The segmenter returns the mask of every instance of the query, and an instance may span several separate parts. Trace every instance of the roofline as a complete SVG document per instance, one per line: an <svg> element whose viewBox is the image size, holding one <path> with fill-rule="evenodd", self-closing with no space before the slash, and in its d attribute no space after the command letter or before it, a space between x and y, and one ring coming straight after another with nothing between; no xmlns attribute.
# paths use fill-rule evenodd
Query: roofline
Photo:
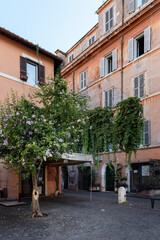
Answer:
<svg viewBox="0 0 160 240"><path fill-rule="evenodd" d="M61 73L64 78L66 78L66 75L81 62L93 53L97 51L98 49L102 49L102 46L106 44L106 42L109 42L114 37L118 34L126 30L129 25L135 24L135 23L139 17L139 13L137 13L134 15L129 19L128 19L122 24L112 32L106 36L101 40L97 39L94 46L90 49L86 49L74 59L72 63L67 64L66 66L62 68ZM159 0L155 0L151 3L150 3L141 10L141 16L145 15L149 12L154 10L154 12L160 10L160 4ZM155 6L159 9L158 10L154 8ZM148 7L151 6L151 8Z"/></svg>
<svg viewBox="0 0 160 240"><path fill-rule="evenodd" d="M37 45L33 44L33 43L28 41L21 37L13 33L8 30L7 30L4 28L0 27L0 34L6 37L11 39L12 40L17 42L35 51L36 51L36 49ZM50 58L51 58L58 62L56 63L61 63L62 61L62 59L48 51L40 47L39 48L39 53L40 53Z"/></svg>
<svg viewBox="0 0 160 240"><path fill-rule="evenodd" d="M63 54L64 55L66 55L66 53L59 49L58 49L54 52L57 54L59 52Z"/></svg>
<svg viewBox="0 0 160 240"><path fill-rule="evenodd" d="M99 13L99 12L112 0L106 0L98 9L96 12L98 15Z"/></svg>
<svg viewBox="0 0 160 240"><path fill-rule="evenodd" d="M98 23L92 27L83 37L70 48L65 54L66 55L75 47L89 34L90 33L97 27L98 27ZM63 52L61 50L58 51Z"/></svg>

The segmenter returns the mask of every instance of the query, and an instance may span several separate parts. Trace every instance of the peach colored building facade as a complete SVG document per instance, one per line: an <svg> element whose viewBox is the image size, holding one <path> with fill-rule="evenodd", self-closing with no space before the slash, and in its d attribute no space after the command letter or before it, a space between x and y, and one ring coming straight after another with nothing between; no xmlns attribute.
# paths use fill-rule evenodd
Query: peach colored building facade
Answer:
<svg viewBox="0 0 160 240"><path fill-rule="evenodd" d="M107 0L97 11L98 19L98 23L72 47L65 53L60 50L55 51L63 60L61 75L70 83L70 88L75 91L79 91L83 94L89 95L91 99L90 104L90 108L94 108L98 106L114 106L120 101L131 96L136 96L140 98L144 108L144 118L145 122L144 143L145 147L141 147L137 152L136 158L132 157L132 173L126 167L125 171L128 178L127 182L130 190L135 190L136 184L143 183L143 179L149 175L149 163L150 159L160 159L160 132L159 128L160 120L160 83L159 79L160 73L160 2L156 0ZM97 183L101 183L101 190L106 192L107 188L106 178L108 158L106 154L102 154L101 159L100 166L97 170ZM124 153L118 152L117 157L118 162L125 164ZM111 158L113 159L112 153Z"/></svg>
<svg viewBox="0 0 160 240"><path fill-rule="evenodd" d="M18 92L19 95L25 94L27 96L30 90L36 87L36 82L44 83L46 77L53 77L56 71L59 64L63 61L58 57L51 53L39 47L39 61L37 60L36 49L36 45L6 30L7 29L0 28L0 101L3 101L7 94L10 94L11 89ZM14 199L18 198L19 192L19 183L21 183L22 195L27 196L31 195L31 185L30 180L25 180L22 173L21 182L20 182L13 172L4 169L2 164L0 164L0 200L5 198L10 199ZM39 190L41 194L45 195L49 195L53 194L56 190L56 168L45 166L39 177Z"/></svg>

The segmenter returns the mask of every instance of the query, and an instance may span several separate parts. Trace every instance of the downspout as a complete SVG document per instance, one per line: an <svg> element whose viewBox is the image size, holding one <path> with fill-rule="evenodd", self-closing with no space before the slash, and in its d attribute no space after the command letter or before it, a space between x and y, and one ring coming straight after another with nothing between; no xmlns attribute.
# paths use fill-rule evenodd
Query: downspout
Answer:
<svg viewBox="0 0 160 240"><path fill-rule="evenodd" d="M123 101L123 42L124 38L122 35L121 40L121 101ZM122 0L122 26L124 23L124 0Z"/></svg>
<svg viewBox="0 0 160 240"><path fill-rule="evenodd" d="M124 37L122 35L121 40L121 101L123 101L123 41Z"/></svg>
<svg viewBox="0 0 160 240"><path fill-rule="evenodd" d="M124 0L122 0L122 26L124 23Z"/></svg>
<svg viewBox="0 0 160 240"><path fill-rule="evenodd" d="M75 72L73 72L73 81L72 79L73 83L73 92L75 92L75 81L74 76L75 78Z"/></svg>

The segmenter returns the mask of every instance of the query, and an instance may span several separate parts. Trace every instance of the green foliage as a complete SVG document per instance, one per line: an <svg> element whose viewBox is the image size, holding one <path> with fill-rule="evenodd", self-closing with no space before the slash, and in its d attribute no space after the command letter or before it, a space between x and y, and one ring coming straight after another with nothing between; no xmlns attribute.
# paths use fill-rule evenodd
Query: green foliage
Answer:
<svg viewBox="0 0 160 240"><path fill-rule="evenodd" d="M114 118L113 139L114 152L115 150L116 152L118 148L119 149L126 153L126 163L130 165L131 161L131 155L133 151L136 155L136 152L139 147L141 140L142 142L143 130L143 107L140 103L140 99L132 97L130 97L123 101L118 103L116 107L117 112Z"/></svg>
<svg viewBox="0 0 160 240"><path fill-rule="evenodd" d="M43 86L39 86L40 90L36 91L32 97L33 100L37 98L38 103L42 105L44 109L44 116L54 122L53 126L55 130L56 134L60 135L61 134L67 136L61 140L68 143L68 149L67 147L68 152L73 152L71 151L77 152L81 151L82 147L82 138L83 130L85 123L86 115L87 101L87 97L83 96L79 93L77 93L68 90L67 82L62 78L59 72L55 75L55 79L49 79L49 82Z"/></svg>
<svg viewBox="0 0 160 240"><path fill-rule="evenodd" d="M97 155L99 158L99 153L102 152L109 152L109 146L111 142L112 144L112 137L113 119L114 112L110 107L100 108L102 107L98 107L96 108L88 111L88 114L85 127L84 130L84 139L83 137L84 145L84 152L87 153L91 153L95 156Z"/></svg>
<svg viewBox="0 0 160 240"><path fill-rule="evenodd" d="M58 73L55 78L50 81L43 86L39 86L39 89L33 94L29 93L30 101L29 101L22 95L20 99L15 93L11 92L11 99L7 98L0 109L0 158L3 159L3 162L7 167L15 170L17 174L21 172L26 172L26 174L32 173L36 174L47 157L57 160L61 158L62 153L76 151L80 146L84 124L85 124L86 98L82 97L80 94L67 91L67 84Z"/></svg>
<svg viewBox="0 0 160 240"><path fill-rule="evenodd" d="M109 147L112 143L112 149L114 156L114 163L116 166L116 153L119 149L126 153L126 164L130 167L131 155L133 151L136 155L136 151L139 147L141 140L142 142L143 130L143 108L140 103L140 99L131 97L123 101L118 103L115 108L107 107L103 108L99 107L88 111L88 115L85 126L84 131L84 136L83 140L84 146L84 153L91 153L99 158L99 154L102 152L106 152L109 153Z"/></svg>
<svg viewBox="0 0 160 240"><path fill-rule="evenodd" d="M141 141L143 129L143 109L138 98L129 98L117 104L116 109L108 107L103 108L99 107L92 110L87 110L87 98L78 93L72 91L68 91L68 87L66 82L58 72L54 79L50 79L44 86L40 85L38 90L29 94L30 100L29 102L23 95L20 99L16 94L12 92L12 99L6 98L5 103L1 106L0 113L0 156L8 168L14 168L16 172L27 171L31 173L36 173L44 161L44 156L51 157L58 160L63 152L79 152L90 153L99 158L99 153L104 152L109 153L109 145L112 144L114 153L119 149L125 152L127 157L127 161L130 161L131 154L137 150Z"/></svg>
<svg viewBox="0 0 160 240"><path fill-rule="evenodd" d="M49 155L52 153L57 159L60 152L64 151L65 148L59 145L59 142L57 136L53 127L53 122L48 121L43 114L43 110L27 100L23 95L20 99L15 93L12 92L12 99L6 98L5 103L1 105L0 118L0 156L3 160L3 163L7 165L8 168L13 168L17 173L24 171L30 173L36 173L40 166L44 160L44 156L47 155L46 150L50 150Z"/></svg>

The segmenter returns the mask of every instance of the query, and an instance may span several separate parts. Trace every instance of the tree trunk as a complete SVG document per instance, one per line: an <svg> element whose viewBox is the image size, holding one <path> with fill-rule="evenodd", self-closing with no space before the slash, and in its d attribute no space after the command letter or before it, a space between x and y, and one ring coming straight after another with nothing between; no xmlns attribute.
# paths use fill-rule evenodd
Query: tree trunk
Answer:
<svg viewBox="0 0 160 240"><path fill-rule="evenodd" d="M42 213L40 212L39 201L39 195L37 186L37 182L36 175L32 174L33 191L32 194L32 217L42 217Z"/></svg>
<svg viewBox="0 0 160 240"><path fill-rule="evenodd" d="M59 167L56 167L56 191L59 191Z"/></svg>

